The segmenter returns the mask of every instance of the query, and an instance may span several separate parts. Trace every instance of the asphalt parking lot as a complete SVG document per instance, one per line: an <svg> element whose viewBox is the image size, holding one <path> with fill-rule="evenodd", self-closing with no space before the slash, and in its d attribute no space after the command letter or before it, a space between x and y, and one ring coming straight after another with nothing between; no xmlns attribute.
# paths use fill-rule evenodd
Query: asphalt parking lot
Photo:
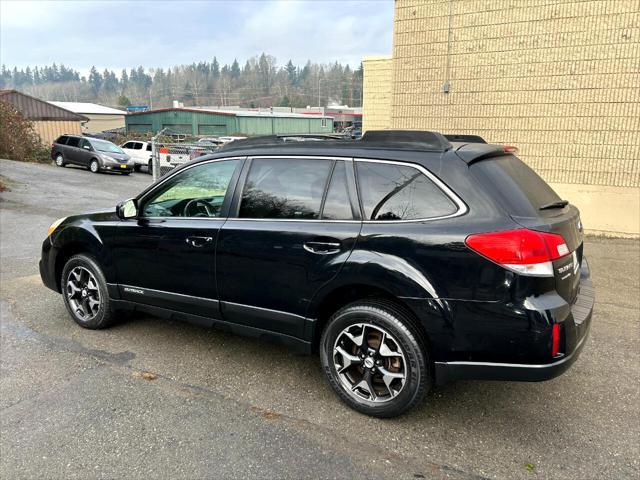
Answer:
<svg viewBox="0 0 640 480"><path fill-rule="evenodd" d="M597 294L592 332L580 359L565 375L546 383L456 382L431 392L423 404L402 418L381 420L365 417L343 406L324 381L317 357L298 356L286 348L195 326L141 316L100 332L79 329L67 314L60 296L41 285L37 263L47 227L57 218L71 214L113 208L118 201L135 195L152 180L144 173L129 176L95 175L77 168L61 168L0 160L0 172L11 190L0 193L0 478L87 478L517 478L637 478L640 474L640 348L640 242L632 240L587 237L586 246Z"/></svg>

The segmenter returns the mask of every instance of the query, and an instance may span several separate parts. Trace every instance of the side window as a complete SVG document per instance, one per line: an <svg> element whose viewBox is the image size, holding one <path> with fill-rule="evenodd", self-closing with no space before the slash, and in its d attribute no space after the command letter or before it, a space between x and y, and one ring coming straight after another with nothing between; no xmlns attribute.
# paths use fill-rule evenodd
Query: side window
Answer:
<svg viewBox="0 0 640 480"><path fill-rule="evenodd" d="M332 164L332 160L316 159L279 159L254 159L247 177L242 196L239 216L245 218L286 219L319 219L322 199Z"/></svg>
<svg viewBox="0 0 640 480"><path fill-rule="evenodd" d="M221 212L224 199L234 172L240 160L225 160L195 166L177 174L165 183L145 201L142 210L143 216L150 217L219 217Z"/></svg>
<svg viewBox="0 0 640 480"><path fill-rule="evenodd" d="M133 144L133 149L137 150L141 150L142 148L142 143L140 142L132 142Z"/></svg>
<svg viewBox="0 0 640 480"><path fill-rule="evenodd" d="M79 147L79 145L80 139L77 137L68 137L67 146L75 147Z"/></svg>
<svg viewBox="0 0 640 480"><path fill-rule="evenodd" d="M88 146L90 150L91 149L91 145L89 141L83 138L84 139L80 139L79 146L79 148L83 148L86 146Z"/></svg>
<svg viewBox="0 0 640 480"><path fill-rule="evenodd" d="M335 220L353 220L353 214L349 197L346 169L346 163L343 161L337 161L332 175L322 213L322 219Z"/></svg>
<svg viewBox="0 0 640 480"><path fill-rule="evenodd" d="M147 143L146 150L147 151L151 152L152 151L152 147L151 143Z"/></svg>
<svg viewBox="0 0 640 480"><path fill-rule="evenodd" d="M133 142L128 142L121 146L123 147L120 148L127 149L132 149L132 146Z"/></svg>
<svg viewBox="0 0 640 480"><path fill-rule="evenodd" d="M69 137L65 136L61 136L54 142L62 145L66 144Z"/></svg>
<svg viewBox="0 0 640 480"><path fill-rule="evenodd" d="M357 174L365 220L410 220L423 219L444 216L452 214L458 209L455 203L426 176L419 170L412 167L390 163L382 163L362 161L357 161Z"/></svg>

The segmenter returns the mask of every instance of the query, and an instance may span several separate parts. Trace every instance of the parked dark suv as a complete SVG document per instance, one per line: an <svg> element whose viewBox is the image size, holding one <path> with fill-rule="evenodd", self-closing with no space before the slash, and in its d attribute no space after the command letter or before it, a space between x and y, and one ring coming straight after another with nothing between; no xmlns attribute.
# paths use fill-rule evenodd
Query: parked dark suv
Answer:
<svg viewBox="0 0 640 480"><path fill-rule="evenodd" d="M112 212L74 216L54 222L43 245L40 269L44 284L61 294L73 319L84 328L103 328L115 320L118 310L140 310L282 342L305 352L319 351L326 377L340 398L359 411L382 418L397 415L416 405L432 385L458 379L541 381L560 375L574 362L586 341L595 296L583 250L583 232L578 210L560 197L534 172L504 147L479 143L452 142L436 132L367 132L361 140L290 141L287 137L256 138L235 142L219 151L181 166Z"/></svg>
<svg viewBox="0 0 640 480"><path fill-rule="evenodd" d="M97 173L101 171L116 171L126 175L130 174L133 171L135 164L127 154L119 147L111 142L100 139L75 135L63 135L54 141L51 148L51 157L59 167L63 167L68 164L74 164L86 167L93 173Z"/></svg>

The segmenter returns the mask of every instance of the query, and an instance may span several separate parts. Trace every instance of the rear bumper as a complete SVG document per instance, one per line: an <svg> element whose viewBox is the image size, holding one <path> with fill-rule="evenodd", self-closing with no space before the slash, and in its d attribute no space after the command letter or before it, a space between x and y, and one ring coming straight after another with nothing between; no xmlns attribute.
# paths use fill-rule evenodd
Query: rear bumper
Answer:
<svg viewBox="0 0 640 480"><path fill-rule="evenodd" d="M570 313L562 319L565 335L565 342L569 342L571 346L570 350L562 357L553 362L541 364L465 361L434 362L436 384L441 385L454 380L466 379L519 381L532 382L549 380L562 374L576 361L585 345L590 329L595 298L595 294L586 258L582 264L581 272L580 289L575 301L570 307ZM550 318L554 316L551 311L546 311Z"/></svg>
<svg viewBox="0 0 640 480"><path fill-rule="evenodd" d="M590 312L585 334L572 352L555 362L548 364L517 364L482 362L466 362L462 361L450 362L435 362L435 368L436 384L441 385L456 380L466 379L535 382L549 380L562 374L577 360L588 338L591 316Z"/></svg>

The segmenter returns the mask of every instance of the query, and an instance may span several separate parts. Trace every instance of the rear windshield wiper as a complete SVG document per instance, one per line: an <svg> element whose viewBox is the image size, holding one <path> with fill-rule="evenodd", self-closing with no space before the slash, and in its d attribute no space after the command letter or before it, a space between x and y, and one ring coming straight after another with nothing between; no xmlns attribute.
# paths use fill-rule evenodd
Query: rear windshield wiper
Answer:
<svg viewBox="0 0 640 480"><path fill-rule="evenodd" d="M559 200L561 201L557 201L546 204L540 207L539 206L539 210L543 210L561 208L567 207L566 206L570 203L566 200Z"/></svg>

